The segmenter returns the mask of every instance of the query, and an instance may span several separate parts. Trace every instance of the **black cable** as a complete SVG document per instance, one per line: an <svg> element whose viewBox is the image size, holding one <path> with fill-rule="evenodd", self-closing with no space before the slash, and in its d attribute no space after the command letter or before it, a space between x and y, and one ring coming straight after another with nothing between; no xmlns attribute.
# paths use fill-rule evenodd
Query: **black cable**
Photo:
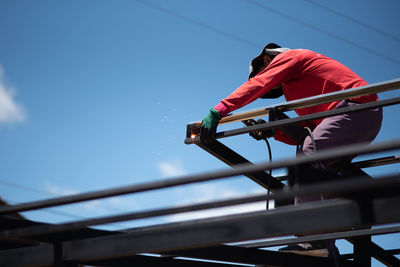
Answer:
<svg viewBox="0 0 400 267"><path fill-rule="evenodd" d="M361 21L357 20L352 17L348 16L333 9L311 0L303 0L308 2L318 7L325 10L338 16L346 19L365 28L380 34L386 37L395 41L400 42L400 38L397 37L393 35L383 31L368 24Z"/></svg>
<svg viewBox="0 0 400 267"><path fill-rule="evenodd" d="M253 47L258 48L261 46L257 44L230 33L229 33L217 28L204 23L193 19L187 16L183 15L171 10L152 3L142 0L135 0L139 3L162 12L171 16L175 17L192 24L214 32L221 35L229 38L233 40L238 41Z"/></svg>
<svg viewBox="0 0 400 267"><path fill-rule="evenodd" d="M43 190L32 187L27 186L18 184L3 180L0 180L0 184L6 185L7 186L16 188L22 190L33 192L42 195L46 195L53 196L58 195L47 191ZM89 217L78 215L71 213L63 211L51 209L48 209L44 210L39 210L42 212L48 213L69 218L82 219L87 219L91 217ZM20 202L8 199L7 198L7 202L13 205L20 204L22 204ZM114 207L110 207L103 205L104 208L108 210L113 210L113 211L117 210L124 211ZM114 223L111 224L106 224L108 225L117 226L121 228L129 228L126 226Z"/></svg>
<svg viewBox="0 0 400 267"><path fill-rule="evenodd" d="M380 53L375 50L361 45L356 42L349 40L344 38L339 35L335 34L306 22L294 17L290 16L285 13L278 10L257 2L253 0L243 0L251 4L270 12L274 14L285 18L307 27L337 40L344 42L364 51L369 53L387 60L393 63L400 64L400 60L394 58L387 54Z"/></svg>
<svg viewBox="0 0 400 267"><path fill-rule="evenodd" d="M364 51L387 60L393 63L400 64L400 60L395 59L385 54L377 52L377 51L361 45L357 43L325 30L290 16L278 10L271 8L252 0L243 0L249 3L255 5L271 12L275 14L283 17L321 33L343 42L344 42ZM244 43L250 46L258 48L260 46L252 42L247 40L204 23L165 8L143 0L136 0L137 2L152 8L160 11L171 16L178 18L192 24L196 25L224 36L236 41Z"/></svg>
<svg viewBox="0 0 400 267"><path fill-rule="evenodd" d="M270 192L270 186L272 178L272 169L268 169L269 175L270 175L267 186L267 195L269 198ZM268 138L266 138L264 139L266 143L268 148L269 162L272 162L272 152L271 147L269 143ZM266 205L266 209L269 210L269 200L267 200Z"/></svg>
<svg viewBox="0 0 400 267"><path fill-rule="evenodd" d="M304 127L305 131L306 129L308 133L308 136L310 136L312 142L314 153L318 150L317 149L314 137L313 136L311 129L308 127Z"/></svg>

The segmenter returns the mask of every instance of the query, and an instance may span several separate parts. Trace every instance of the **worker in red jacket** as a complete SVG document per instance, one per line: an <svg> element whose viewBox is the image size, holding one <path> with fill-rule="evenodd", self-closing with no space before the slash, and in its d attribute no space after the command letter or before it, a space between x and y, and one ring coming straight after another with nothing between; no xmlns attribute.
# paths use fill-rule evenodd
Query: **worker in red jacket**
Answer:
<svg viewBox="0 0 400 267"><path fill-rule="evenodd" d="M215 131L220 119L229 113L246 105L259 98L269 98L283 95L289 101L348 89L367 85L367 82L341 63L323 55L306 49L293 49L283 48L276 44L270 43L262 50L261 54L251 61L249 80L240 86L226 98L220 101L204 118L202 124L205 133ZM373 141L380 130L382 119L382 109L379 108L335 116L308 122L308 126L312 131L312 135L315 141L314 146L311 137L306 137L301 145L299 153L309 155L314 153L315 149L320 150L362 142L369 143ZM299 109L295 110L299 116L351 106L379 100L376 94L362 96ZM333 162L317 163L310 167L305 167L302 176L301 171L298 178L300 184L305 183L304 179L311 170L332 170ZM302 244L288 247L301 253L303 251L308 255L320 250L320 244ZM288 144L297 144L281 130L275 128L274 138ZM314 197L295 198L295 204L318 200Z"/></svg>

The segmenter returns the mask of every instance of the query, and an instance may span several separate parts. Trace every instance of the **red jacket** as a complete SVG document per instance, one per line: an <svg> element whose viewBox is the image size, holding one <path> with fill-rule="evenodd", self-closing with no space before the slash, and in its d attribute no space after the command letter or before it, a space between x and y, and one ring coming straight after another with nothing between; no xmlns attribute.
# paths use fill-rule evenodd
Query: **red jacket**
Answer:
<svg viewBox="0 0 400 267"><path fill-rule="evenodd" d="M318 53L304 49L297 49L283 52L275 57L269 66L248 81L243 84L227 97L214 107L223 117L232 111L238 109L262 96L278 85L282 84L283 93L287 101L290 101L313 96L367 85L368 83L344 65L332 59ZM333 102L305 108L296 110L297 115L303 115L330 110L334 109L340 101ZM368 95L350 99L355 102L362 103L378 101L378 98L376 94ZM275 139L290 144L295 144L294 141L283 135L282 131L276 131ZM316 126L323 120L312 121Z"/></svg>

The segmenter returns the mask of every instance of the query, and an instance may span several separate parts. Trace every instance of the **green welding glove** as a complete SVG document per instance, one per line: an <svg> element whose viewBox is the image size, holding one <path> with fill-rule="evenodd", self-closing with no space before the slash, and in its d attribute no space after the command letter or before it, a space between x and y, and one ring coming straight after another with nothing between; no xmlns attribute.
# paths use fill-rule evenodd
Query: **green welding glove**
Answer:
<svg viewBox="0 0 400 267"><path fill-rule="evenodd" d="M204 118L202 122L202 126L207 129L209 129L216 128L221 117L219 113L215 108L211 108L209 113Z"/></svg>
<svg viewBox="0 0 400 267"><path fill-rule="evenodd" d="M209 113L204 118L202 122L202 126L200 130L200 139L203 144L212 144L216 139L215 140L216 129L218 124L221 117L219 113L216 109L212 108L211 108Z"/></svg>

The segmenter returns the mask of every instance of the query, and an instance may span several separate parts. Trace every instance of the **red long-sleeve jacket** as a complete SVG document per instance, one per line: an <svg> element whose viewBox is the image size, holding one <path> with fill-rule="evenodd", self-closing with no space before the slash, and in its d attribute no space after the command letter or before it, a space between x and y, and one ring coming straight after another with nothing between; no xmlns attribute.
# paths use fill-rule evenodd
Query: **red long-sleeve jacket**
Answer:
<svg viewBox="0 0 400 267"><path fill-rule="evenodd" d="M304 49L296 49L283 52L276 56L270 64L262 71L254 77L240 86L236 90L214 107L219 112L222 117L233 111L240 108L264 95L278 85L282 84L283 93L287 101L294 100L367 85L369 84L347 67L335 60L315 52ZM297 115L303 115L330 110L335 108L339 101L328 103L296 110ZM349 99L355 102L362 103L378 101L378 97L374 94ZM296 143L278 130L273 138L291 145ZM312 121L316 126L323 120Z"/></svg>

